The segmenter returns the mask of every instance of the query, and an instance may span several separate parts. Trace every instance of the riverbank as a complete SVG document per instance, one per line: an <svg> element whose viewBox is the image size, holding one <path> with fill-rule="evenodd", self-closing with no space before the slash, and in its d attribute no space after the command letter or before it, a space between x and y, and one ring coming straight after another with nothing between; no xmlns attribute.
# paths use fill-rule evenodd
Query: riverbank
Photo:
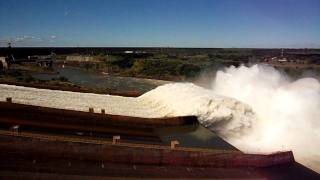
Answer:
<svg viewBox="0 0 320 180"><path fill-rule="evenodd" d="M135 97L140 95L156 87L171 82L169 81L158 80L152 79L114 76L101 72L92 72L80 68L55 66L51 69L45 69L37 67L33 68L30 64L26 66L22 65L16 65L4 72L0 73L0 83L5 84L16 85L28 87L43 88L47 89L80 92L103 94L108 94Z"/></svg>

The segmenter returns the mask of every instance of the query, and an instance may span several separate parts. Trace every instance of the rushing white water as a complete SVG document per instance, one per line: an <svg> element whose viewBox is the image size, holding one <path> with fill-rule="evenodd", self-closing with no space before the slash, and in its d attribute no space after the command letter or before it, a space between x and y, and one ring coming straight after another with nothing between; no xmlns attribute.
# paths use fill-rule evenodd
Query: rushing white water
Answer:
<svg viewBox="0 0 320 180"><path fill-rule="evenodd" d="M211 84L211 89L205 89L194 85L190 83L178 83L161 86L147 93L140 97L145 102L149 102L150 106L157 112L166 112L168 116L191 115L197 116L201 124L216 132L227 141L243 151L248 152L260 152L265 153L288 150L292 150L297 161L319 172L320 172L320 85L319 81L313 78L305 78L294 81L291 81L274 68L263 65L255 65L250 67L240 66L239 68L229 67L222 71L218 71L215 79Z"/></svg>
<svg viewBox="0 0 320 180"><path fill-rule="evenodd" d="M137 98L147 104L149 108L153 110L154 114L158 114L162 116L181 116L192 115L197 116L199 121L205 126L214 130L224 137L235 136L248 131L252 128L252 122L256 121L256 116L249 106L235 99L214 94L212 91L203 88L190 83L174 83L161 86Z"/></svg>
<svg viewBox="0 0 320 180"><path fill-rule="evenodd" d="M250 67L240 66L239 68L229 67L222 71L217 72L215 80L211 84L212 89L204 89L189 83L180 83L161 86L147 93L141 97L145 101L149 100L152 107L157 107L159 111L166 111L170 116L185 115L196 115L201 123L217 133L226 140L241 150L247 152L260 152L265 153L288 150L292 150L297 161L319 172L320 172L320 85L319 81L313 78L305 78L294 81L291 81L274 68L263 65L255 65Z"/></svg>
<svg viewBox="0 0 320 180"><path fill-rule="evenodd" d="M304 78L294 81L289 80L277 70L271 67L263 65L255 65L251 67L242 66L238 68L232 67L227 68L223 71L217 72L216 78L212 84L212 91L215 93L235 98L250 105L258 116L257 121L251 123L256 124L253 130L245 136L238 138L230 136L225 138L232 144L244 151L267 152L283 150L292 150L297 161L320 172L320 84L318 80L313 78Z"/></svg>

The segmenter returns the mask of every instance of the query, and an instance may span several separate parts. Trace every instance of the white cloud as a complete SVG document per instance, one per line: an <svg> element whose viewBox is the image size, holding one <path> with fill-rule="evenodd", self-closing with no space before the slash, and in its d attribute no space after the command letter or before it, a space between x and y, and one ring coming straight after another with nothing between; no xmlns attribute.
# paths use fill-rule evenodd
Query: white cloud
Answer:
<svg viewBox="0 0 320 180"><path fill-rule="evenodd" d="M38 41L42 41L42 38L33 36L23 35L25 36L19 37L15 37L13 38L13 42L31 42Z"/></svg>
<svg viewBox="0 0 320 180"><path fill-rule="evenodd" d="M40 46L44 44L50 40L52 39L48 38L43 38L38 36L28 35L24 35L20 36L4 36L0 37L0 47L6 47L10 42L12 45L13 46Z"/></svg>

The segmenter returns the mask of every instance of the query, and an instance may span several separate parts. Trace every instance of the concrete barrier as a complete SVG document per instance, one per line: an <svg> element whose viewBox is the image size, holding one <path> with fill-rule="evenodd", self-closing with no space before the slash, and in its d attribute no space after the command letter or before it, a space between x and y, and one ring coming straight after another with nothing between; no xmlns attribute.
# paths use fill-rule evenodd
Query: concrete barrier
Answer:
<svg viewBox="0 0 320 180"><path fill-rule="evenodd" d="M120 136L113 136L113 139L112 144L120 143Z"/></svg>
<svg viewBox="0 0 320 180"><path fill-rule="evenodd" d="M84 112L80 111L67 110L43 107L12 103L4 102L0 102L0 123L17 124L45 128L65 129L70 130L92 132L101 132L115 134L156 137L158 136L154 132L154 128L163 127L184 125L187 124L197 123L197 117L184 117L162 118L143 118L97 113Z"/></svg>
<svg viewBox="0 0 320 180"><path fill-rule="evenodd" d="M175 149L178 144L179 146L179 141L175 140L173 140L173 142L172 140L170 144L171 144L170 148L171 146L171 149Z"/></svg>
<svg viewBox="0 0 320 180"><path fill-rule="evenodd" d="M266 167L281 164L286 164L295 162L291 151L287 152L279 152L272 154L265 155L261 154L246 154L236 151L211 151L197 151L194 147L194 151L185 151L177 147L174 151L170 149L170 145L166 148L149 148L141 146L117 144L110 145L104 144L92 144L88 142L83 143L63 142L57 139L51 141L42 139L20 137L14 136L6 136L0 135L0 153L9 152L13 154L21 152L26 156L32 159L43 158L59 158L75 160L93 161L132 164L144 164L176 166L209 167Z"/></svg>

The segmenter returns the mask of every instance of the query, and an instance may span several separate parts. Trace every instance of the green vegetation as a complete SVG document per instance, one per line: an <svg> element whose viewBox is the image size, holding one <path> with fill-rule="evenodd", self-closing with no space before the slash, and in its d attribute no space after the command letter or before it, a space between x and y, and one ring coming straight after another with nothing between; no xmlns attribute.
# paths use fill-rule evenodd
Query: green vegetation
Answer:
<svg viewBox="0 0 320 180"><path fill-rule="evenodd" d="M151 78L169 80L192 80L197 77L202 73L215 71L220 68L232 65L237 66L241 64L246 64L252 62L259 62L259 59L270 58L279 54L279 49L270 50L248 49L234 49L162 49L160 52L152 53L139 52L125 53L120 52L107 54L108 53L102 53L93 55L93 61L77 62L69 62L61 61L68 66L72 66L94 72L103 72L112 75ZM297 76L294 69L287 69L288 73ZM57 81L66 82L68 81L63 78ZM32 67L28 67L28 70L32 69ZM289 55L289 50L287 52Z"/></svg>
<svg viewBox="0 0 320 180"><path fill-rule="evenodd" d="M129 70L135 75L153 76L163 77L178 76L182 78L191 78L196 76L200 73L201 69L198 65L187 63L180 60L136 60L132 68Z"/></svg>
<svg viewBox="0 0 320 180"><path fill-rule="evenodd" d="M109 62L107 62L110 68L111 69L115 69L123 75L134 76L138 76L162 79L172 79L176 78L182 79L195 77L201 70L200 66L186 62L181 60L165 59L154 59L152 58L144 59L124 58L122 59L116 60Z"/></svg>
<svg viewBox="0 0 320 180"><path fill-rule="evenodd" d="M119 75L127 76L142 77L161 79L172 80L181 80L192 79L198 76L202 71L206 71L208 69L215 69L222 66L224 62L210 58L206 55L182 56L172 56L165 54L155 54L151 56L139 57L132 55L121 54L123 55L114 55L112 59L105 60L106 69L104 71L111 73L115 73ZM233 63L231 60L231 64Z"/></svg>
<svg viewBox="0 0 320 180"><path fill-rule="evenodd" d="M96 53L94 56L94 61L77 63L71 62L68 65L82 68L94 72L103 72L114 75L140 77L170 80L191 80L197 77L200 73L208 71L216 70L221 67L233 65L238 66L242 63L248 63L250 58L252 58L255 54L260 53L253 49L191 49L186 48L176 49L159 49L159 52L150 53L152 52L147 53L142 50L137 52L127 53L120 52L107 54L106 52L102 53Z"/></svg>
<svg viewBox="0 0 320 180"><path fill-rule="evenodd" d="M34 78L31 74L30 71L23 71L19 69L11 69L7 71L0 72L0 83L11 83L16 82L20 83L37 84L42 84L55 85L63 87L68 87L75 86L74 84L70 83L68 79L67 78L63 76L59 76L58 78L54 78L50 80L42 80Z"/></svg>
<svg viewBox="0 0 320 180"><path fill-rule="evenodd" d="M175 48L160 48L158 49L148 49L134 50L129 53L124 53L125 50L107 51L103 50L89 53L92 61L65 61L67 54L59 55L59 60L54 64L66 66L70 66L94 72L118 76L125 76L149 78L169 80L192 80L203 73L214 72L220 68L232 65L237 67L241 64L246 64L264 62L280 55L281 49L241 49L233 48L227 49ZM290 62L294 62L293 65L283 66L283 64L271 63L274 67L284 68L284 71L294 77L301 76L299 68L307 68L298 64L308 64L306 62L313 64L319 64L320 51L309 50L307 54L304 50L285 49L285 56ZM34 72L47 72L51 70L29 64L15 65L15 70ZM21 81L26 81L30 82L35 80L30 77L15 77ZM66 78L60 77L52 81L69 82ZM302 63L297 61L302 59L304 60ZM81 55L87 55L85 53Z"/></svg>

